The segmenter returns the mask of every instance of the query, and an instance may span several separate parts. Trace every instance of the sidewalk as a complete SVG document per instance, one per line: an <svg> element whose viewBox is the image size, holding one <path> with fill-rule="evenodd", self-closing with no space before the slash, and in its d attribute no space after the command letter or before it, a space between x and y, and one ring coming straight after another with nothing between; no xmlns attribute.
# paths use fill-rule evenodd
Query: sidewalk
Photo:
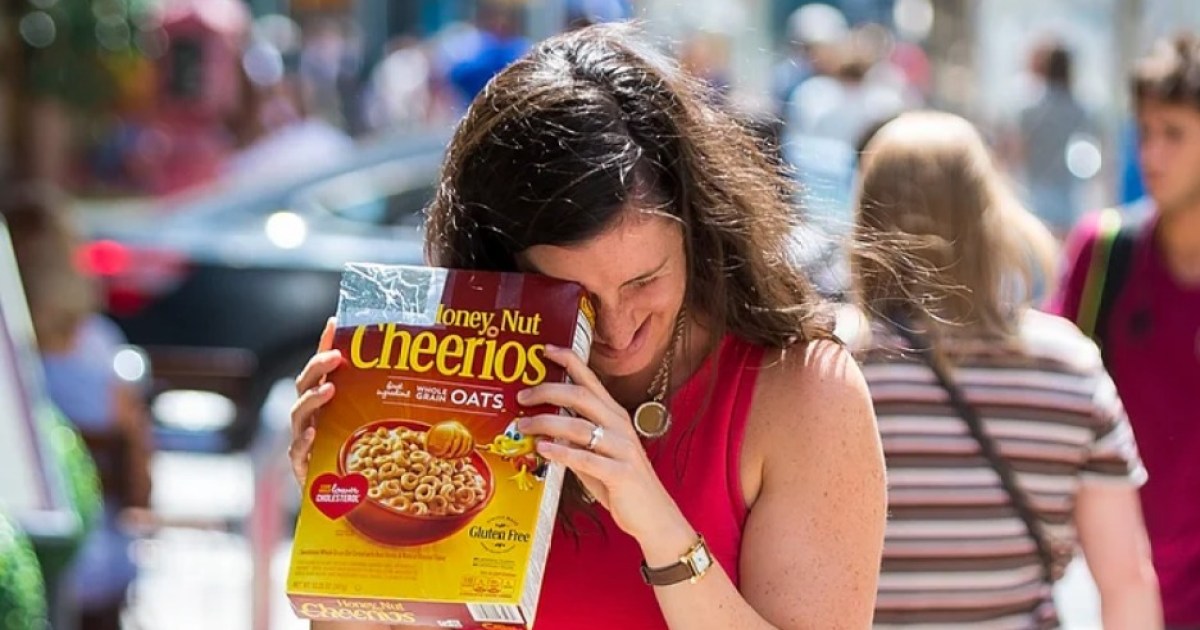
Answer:
<svg viewBox="0 0 1200 630"><path fill-rule="evenodd" d="M132 592L132 605L125 619L126 630L251 630L251 556L247 538L235 532L170 526L137 546L136 557L141 570ZM252 503L251 466L247 455L216 455L167 452L156 455L152 472L155 481L153 501L156 511L169 520L214 524L237 523L248 513ZM277 548L272 569L276 595L271 604L270 630L306 630L309 625L293 616L283 591L291 547L286 540Z"/></svg>

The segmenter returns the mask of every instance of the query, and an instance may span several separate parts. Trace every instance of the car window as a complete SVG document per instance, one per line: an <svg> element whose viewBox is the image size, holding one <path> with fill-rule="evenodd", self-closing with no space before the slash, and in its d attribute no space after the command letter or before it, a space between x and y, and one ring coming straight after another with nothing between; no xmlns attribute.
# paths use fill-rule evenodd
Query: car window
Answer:
<svg viewBox="0 0 1200 630"><path fill-rule="evenodd" d="M438 165L432 161L418 161L409 159L385 164L335 177L313 187L301 194L299 204L329 216L369 225L419 225L422 220L422 211L432 198L435 190Z"/></svg>
<svg viewBox="0 0 1200 630"><path fill-rule="evenodd" d="M325 207L332 215L355 222L370 225L389 225L416 226L421 224L423 220L422 210L432 199L434 192L434 185L430 185L404 189L389 195L354 199L343 205L331 208Z"/></svg>

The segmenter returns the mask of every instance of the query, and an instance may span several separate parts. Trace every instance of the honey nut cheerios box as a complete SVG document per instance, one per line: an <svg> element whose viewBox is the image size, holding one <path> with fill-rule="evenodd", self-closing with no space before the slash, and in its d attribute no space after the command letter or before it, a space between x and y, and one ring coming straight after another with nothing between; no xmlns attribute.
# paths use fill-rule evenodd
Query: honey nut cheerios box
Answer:
<svg viewBox="0 0 1200 630"><path fill-rule="evenodd" d="M516 431L517 417L562 411L553 407L519 407L516 392L545 381L567 381L565 370L545 357L545 344L569 347L587 361L595 315L581 286L534 275L351 263L343 272L334 345L346 361L328 377L336 387L334 397L320 412L294 540L287 590L294 610L301 617L318 620L372 621L407 627L482 629L532 627L564 473L536 455L534 440Z"/></svg>

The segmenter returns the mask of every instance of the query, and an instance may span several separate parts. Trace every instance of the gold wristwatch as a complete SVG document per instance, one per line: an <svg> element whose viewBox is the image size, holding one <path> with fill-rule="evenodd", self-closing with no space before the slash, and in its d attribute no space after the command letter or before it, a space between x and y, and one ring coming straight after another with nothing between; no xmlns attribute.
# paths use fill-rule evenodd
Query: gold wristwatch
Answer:
<svg viewBox="0 0 1200 630"><path fill-rule="evenodd" d="M641 567L641 574L646 584L653 586L667 586L686 581L694 583L704 576L714 563L713 559L703 536L699 536L697 542L682 555L678 562L663 567L649 568L643 559Z"/></svg>

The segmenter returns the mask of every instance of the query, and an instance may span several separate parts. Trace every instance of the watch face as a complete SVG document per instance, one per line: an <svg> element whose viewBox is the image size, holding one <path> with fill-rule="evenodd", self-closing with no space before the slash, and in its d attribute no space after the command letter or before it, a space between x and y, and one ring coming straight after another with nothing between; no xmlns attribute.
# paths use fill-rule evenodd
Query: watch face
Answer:
<svg viewBox="0 0 1200 630"><path fill-rule="evenodd" d="M703 574L712 566L712 560L707 548L702 546L694 552L691 559L694 570L698 574Z"/></svg>

